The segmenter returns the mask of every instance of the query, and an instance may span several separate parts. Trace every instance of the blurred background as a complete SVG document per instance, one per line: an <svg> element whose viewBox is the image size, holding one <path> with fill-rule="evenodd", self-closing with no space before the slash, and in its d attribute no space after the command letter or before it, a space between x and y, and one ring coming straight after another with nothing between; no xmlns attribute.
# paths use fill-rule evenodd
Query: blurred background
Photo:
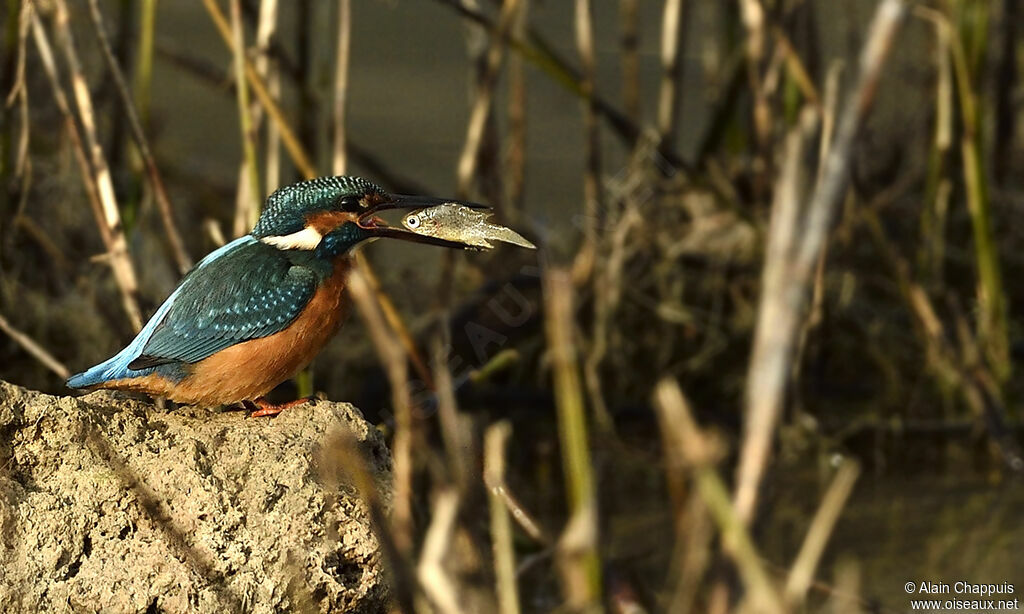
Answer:
<svg viewBox="0 0 1024 614"><path fill-rule="evenodd" d="M405 565L416 559L439 497L454 492L460 509L447 566L459 609L594 611L905 611L907 581L1024 582L1018 361L1024 353L1016 276L1023 274L1024 152L1022 7L1013 0L737 0L503 0L220 1L9 0L1 7L0 86L0 379L64 395L63 374L93 365L123 347L195 260L249 228L269 191L312 175L364 175L392 192L467 198L494 206L496 219L538 243L537 253L505 245L486 253L458 253L379 240L364 250L372 294L308 371L274 393L282 400L314 392L355 404L397 443L396 470L411 513L393 526ZM369 309L389 314L377 347L371 342ZM435 587L419 586L430 608L453 611ZM407 358L398 369L381 362L390 342Z"/></svg>

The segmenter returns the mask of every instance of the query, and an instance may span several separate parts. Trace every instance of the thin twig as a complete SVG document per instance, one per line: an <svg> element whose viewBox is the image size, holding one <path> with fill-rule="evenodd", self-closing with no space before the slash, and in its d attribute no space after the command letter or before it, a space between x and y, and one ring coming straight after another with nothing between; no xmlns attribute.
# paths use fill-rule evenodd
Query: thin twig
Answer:
<svg viewBox="0 0 1024 614"><path fill-rule="evenodd" d="M0 329L45 367L54 373L63 380L68 378L70 372L68 368L47 351L39 344L26 334L13 327L6 318L0 315Z"/></svg>
<svg viewBox="0 0 1024 614"><path fill-rule="evenodd" d="M854 461L846 461L840 467L816 512L797 556L790 570L784 590L784 599L791 609L798 610L804 601L808 589L813 581L815 572L830 535L852 490L860 471L859 467Z"/></svg>
<svg viewBox="0 0 1024 614"><path fill-rule="evenodd" d="M103 22L103 18L97 0L89 0L89 11L94 31L119 95L127 117L132 136L143 160L158 208L166 237L179 272L184 275L191 268L192 263L186 251L183 240L175 222L172 207L160 173L157 167L124 77L111 48Z"/></svg>

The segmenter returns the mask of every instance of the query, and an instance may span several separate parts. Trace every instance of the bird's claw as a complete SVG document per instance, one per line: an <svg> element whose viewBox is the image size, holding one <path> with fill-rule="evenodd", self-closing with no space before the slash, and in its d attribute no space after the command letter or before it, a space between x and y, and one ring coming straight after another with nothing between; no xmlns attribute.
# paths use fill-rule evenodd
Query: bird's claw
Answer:
<svg viewBox="0 0 1024 614"><path fill-rule="evenodd" d="M252 403L258 408L249 415L253 418L266 417L272 417L277 415L286 409L307 403L316 401L313 397L299 399L279 404L273 404L261 396Z"/></svg>

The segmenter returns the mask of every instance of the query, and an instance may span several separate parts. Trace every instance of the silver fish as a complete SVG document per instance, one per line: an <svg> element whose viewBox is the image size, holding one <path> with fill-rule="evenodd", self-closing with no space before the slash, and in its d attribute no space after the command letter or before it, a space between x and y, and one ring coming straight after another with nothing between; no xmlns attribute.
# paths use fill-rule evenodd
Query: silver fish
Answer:
<svg viewBox="0 0 1024 614"><path fill-rule="evenodd" d="M432 207L413 211L403 217L402 222L406 229L418 234L459 242L476 247L490 249L494 247L489 241L500 241L535 250L536 246L511 229L488 221L491 214L489 210L476 209L452 203L446 203Z"/></svg>

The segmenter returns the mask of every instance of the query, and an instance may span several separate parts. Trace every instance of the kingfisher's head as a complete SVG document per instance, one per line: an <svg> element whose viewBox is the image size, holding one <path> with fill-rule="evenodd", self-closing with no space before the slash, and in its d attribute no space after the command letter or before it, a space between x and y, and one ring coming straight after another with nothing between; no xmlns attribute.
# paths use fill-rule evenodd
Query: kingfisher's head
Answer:
<svg viewBox="0 0 1024 614"><path fill-rule="evenodd" d="M254 238L283 250L326 250L333 254L344 252L366 239L387 237L448 247L465 248L464 244L416 234L387 224L375 214L388 209L415 209L453 201L474 208L487 208L477 204L420 196L395 195L389 194L375 184L359 177L336 176L316 178L279 188L269 196L257 223L251 233Z"/></svg>

